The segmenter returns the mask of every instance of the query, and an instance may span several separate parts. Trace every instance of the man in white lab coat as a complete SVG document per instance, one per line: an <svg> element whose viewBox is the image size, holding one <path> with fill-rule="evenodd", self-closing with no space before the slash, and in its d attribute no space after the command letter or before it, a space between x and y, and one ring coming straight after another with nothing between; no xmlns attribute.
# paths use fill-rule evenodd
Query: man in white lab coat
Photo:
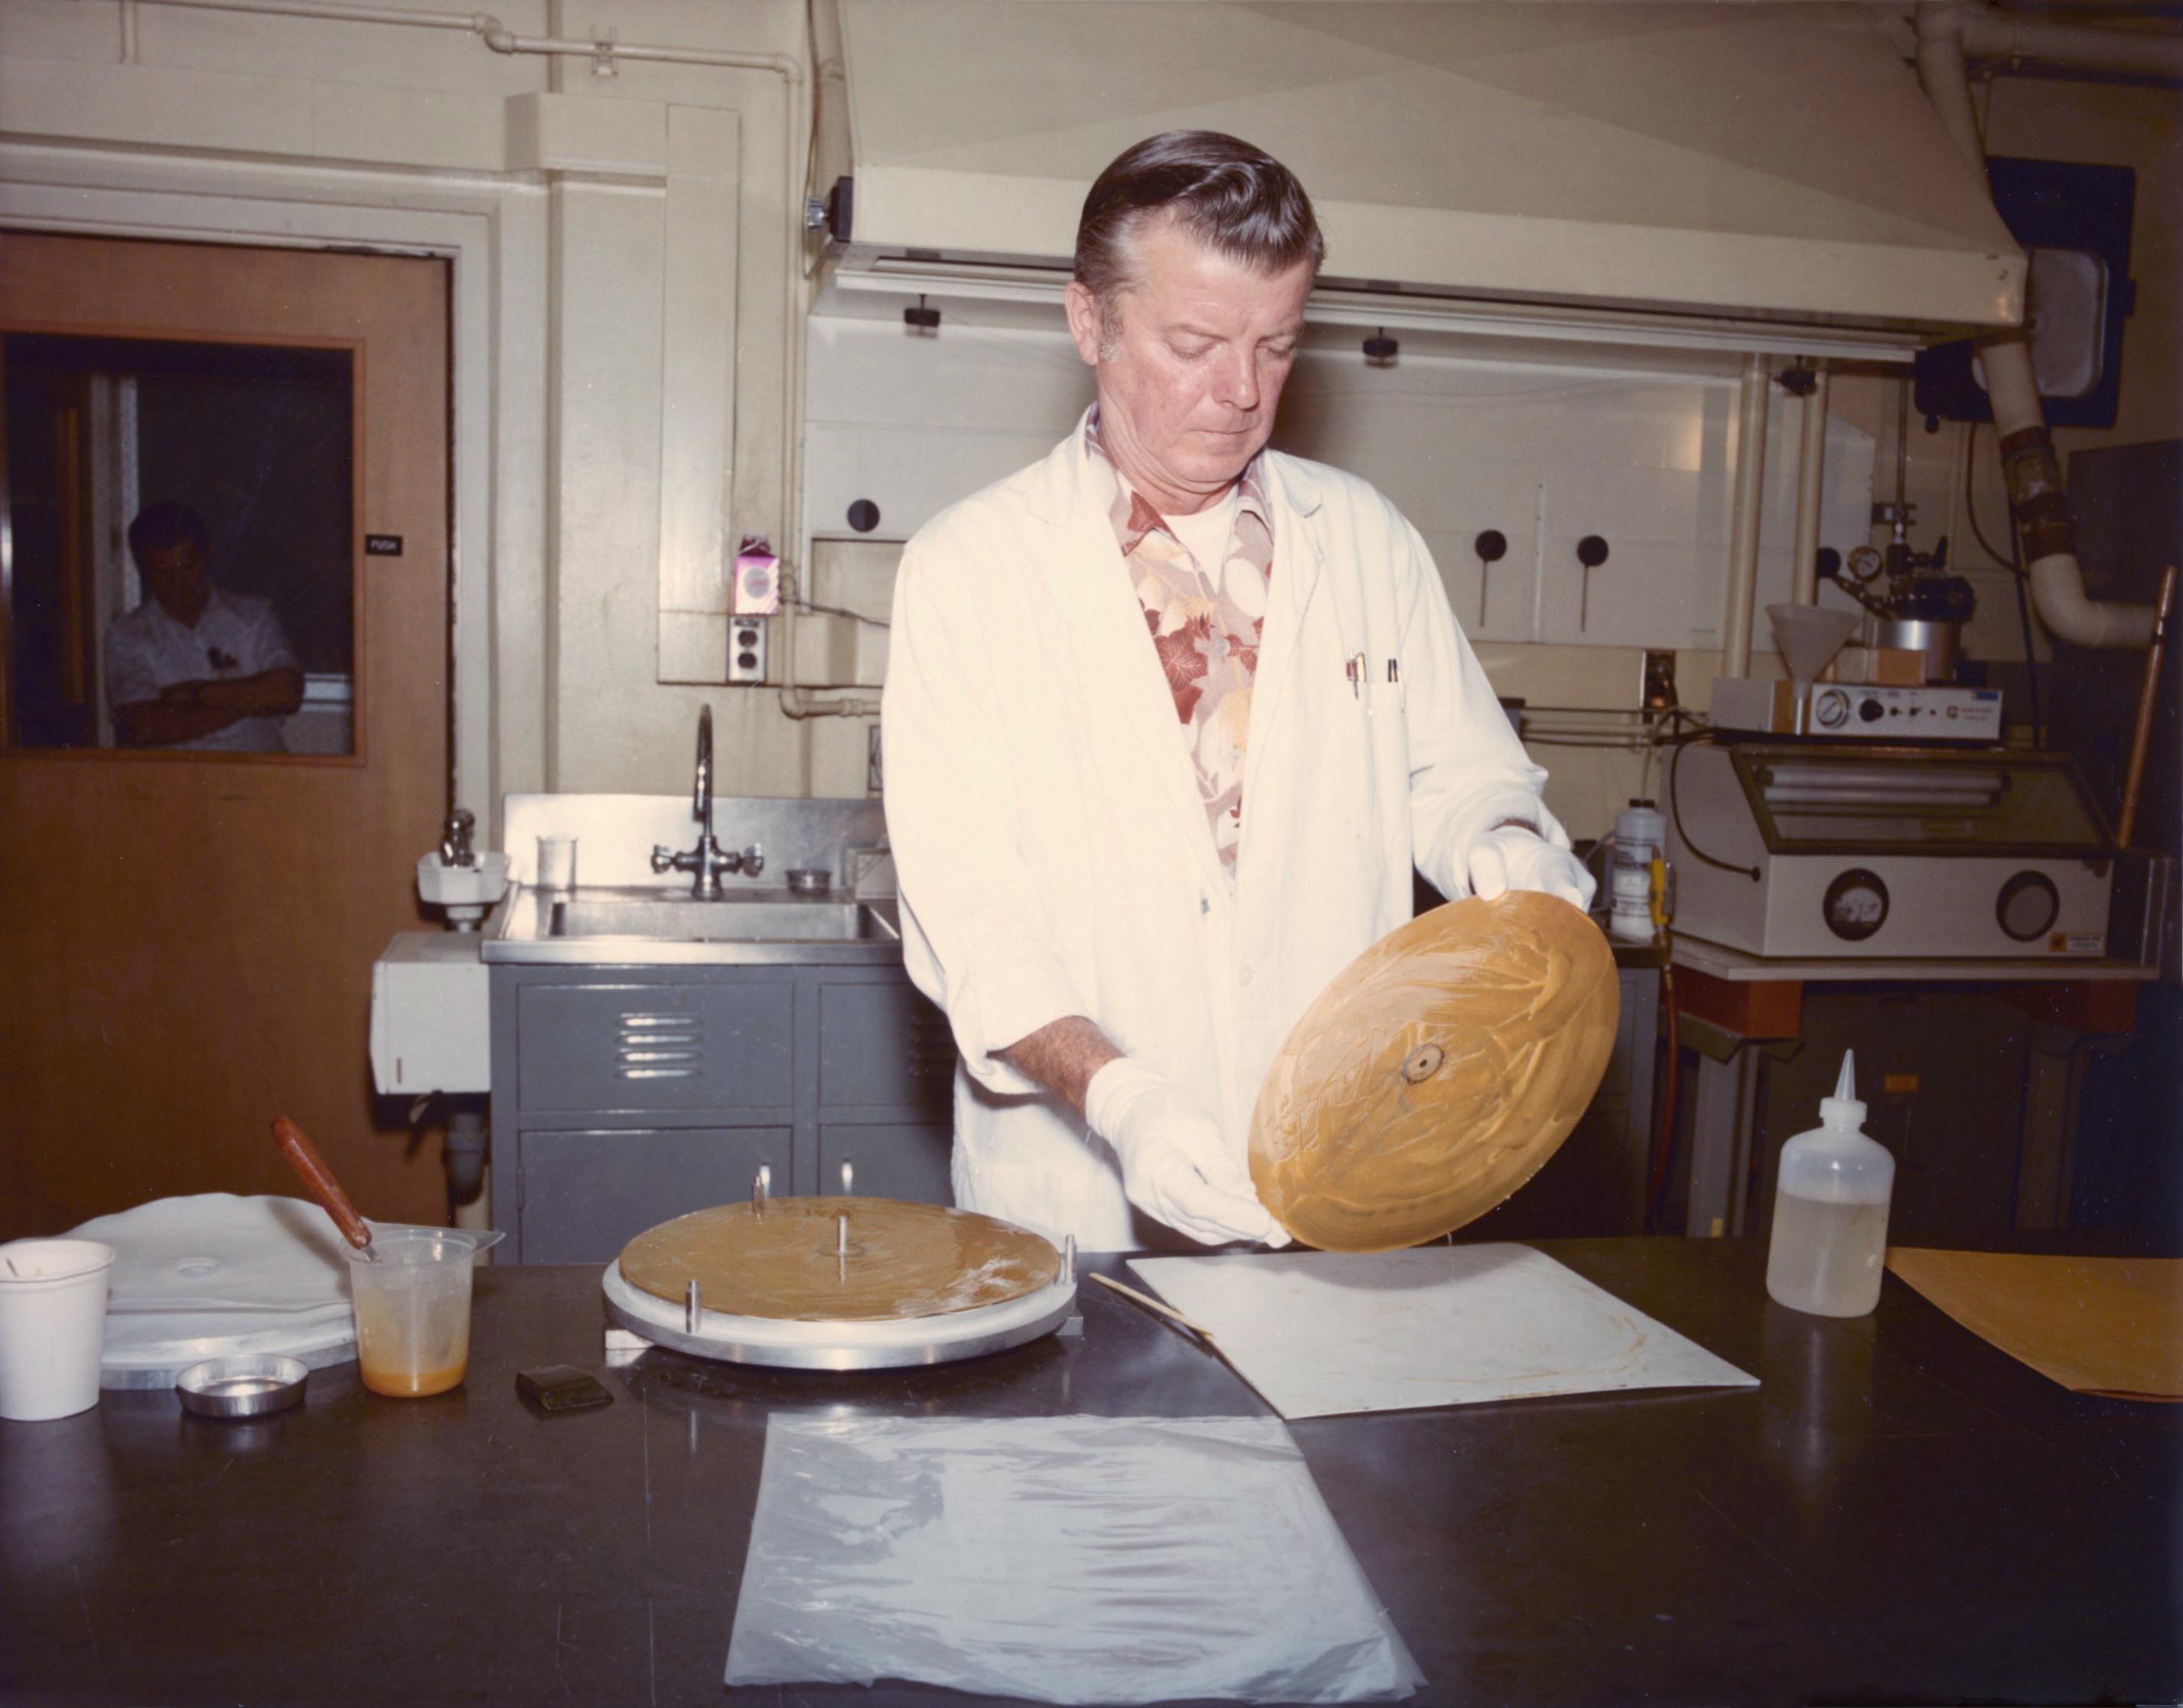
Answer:
<svg viewBox="0 0 2183 1708"><path fill-rule="evenodd" d="M1411 915L1413 866L1449 895L1533 887L1587 904L1592 887L1539 797L1545 772L1530 763L1455 621L1424 542L1384 497L1354 476L1265 448L1325 247L1302 186L1261 150L1215 132L1172 132L1134 146L1105 170L1086 201L1067 307L1071 335L1097 378L1097 404L1049 457L943 512L907 545L897 582L884 710L887 809L911 977L947 1011L959 1048L953 1176L958 1203L1101 1251L1190 1241L1286 1243L1250 1186L1245 1146L1258 1085L1288 1029L1343 965Z"/></svg>

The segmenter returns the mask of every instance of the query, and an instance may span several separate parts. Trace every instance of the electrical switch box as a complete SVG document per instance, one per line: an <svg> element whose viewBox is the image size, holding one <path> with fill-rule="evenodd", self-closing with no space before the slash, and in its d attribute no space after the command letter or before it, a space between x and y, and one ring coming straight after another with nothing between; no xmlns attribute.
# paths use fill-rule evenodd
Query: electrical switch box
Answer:
<svg viewBox="0 0 2183 1708"><path fill-rule="evenodd" d="M370 1053L375 1079L380 1094L393 1096L483 1092L491 1090L488 971L479 955L483 937L479 932L413 932L396 934L374 965L369 1024Z"/></svg>

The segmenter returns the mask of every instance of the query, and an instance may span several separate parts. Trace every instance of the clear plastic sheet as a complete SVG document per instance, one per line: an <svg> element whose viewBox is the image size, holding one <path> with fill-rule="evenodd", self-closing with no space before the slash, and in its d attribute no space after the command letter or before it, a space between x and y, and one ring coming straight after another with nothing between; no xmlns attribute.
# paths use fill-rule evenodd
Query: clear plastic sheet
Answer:
<svg viewBox="0 0 2183 1708"><path fill-rule="evenodd" d="M771 1417L761 1483L726 1668L728 1685L908 1679L983 1694L1090 1705L1219 1697L1257 1702L1353 1702L1403 1699L1424 1681L1321 1499L1301 1455L1278 1418L842 1419Z"/></svg>

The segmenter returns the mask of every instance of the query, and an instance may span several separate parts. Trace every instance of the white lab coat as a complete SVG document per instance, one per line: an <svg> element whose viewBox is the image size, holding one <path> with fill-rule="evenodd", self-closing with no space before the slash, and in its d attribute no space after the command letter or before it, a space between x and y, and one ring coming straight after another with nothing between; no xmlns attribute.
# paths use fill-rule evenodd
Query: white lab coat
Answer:
<svg viewBox="0 0 2183 1708"><path fill-rule="evenodd" d="M1240 850L1232 884L1218 859L1186 743L1078 429L1047 459L951 508L919 531L905 548L897 580L884 705L886 800L911 978L947 1013L958 1047L953 1178L958 1203L1098 1250L1141 1248L1157 1231L1126 1203L1114 1154L1075 1114L992 1054L1058 1018L1081 1014L1200 1100L1242 1157L1259 1084L1289 1029L1338 970L1411 915L1413 864L1447 895L1467 894L1466 851L1498 822L1528 820L1567 846L1538 796L1546 773L1527 759L1453 615L1423 540L1369 484L1320 464L1266 453L1276 556L1248 729Z"/></svg>

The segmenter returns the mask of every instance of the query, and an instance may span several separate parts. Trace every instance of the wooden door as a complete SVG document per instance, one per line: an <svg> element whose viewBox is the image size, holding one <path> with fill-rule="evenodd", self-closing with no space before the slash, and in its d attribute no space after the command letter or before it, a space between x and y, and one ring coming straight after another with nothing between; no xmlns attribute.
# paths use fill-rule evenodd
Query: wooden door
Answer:
<svg viewBox="0 0 2183 1708"><path fill-rule="evenodd" d="M366 1048L371 965L392 932L424 925L414 893L414 860L437 840L449 793L447 271L436 259L0 232L0 330L42 337L158 340L349 353L348 586L353 601L353 752L323 756L40 747L0 722L0 1238L62 1230L87 1217L169 1194L300 1191L269 1138L269 1118L285 1112L309 1132L365 1214L388 1220L444 1221L439 1158L409 1146L400 1109L375 1101Z"/></svg>

